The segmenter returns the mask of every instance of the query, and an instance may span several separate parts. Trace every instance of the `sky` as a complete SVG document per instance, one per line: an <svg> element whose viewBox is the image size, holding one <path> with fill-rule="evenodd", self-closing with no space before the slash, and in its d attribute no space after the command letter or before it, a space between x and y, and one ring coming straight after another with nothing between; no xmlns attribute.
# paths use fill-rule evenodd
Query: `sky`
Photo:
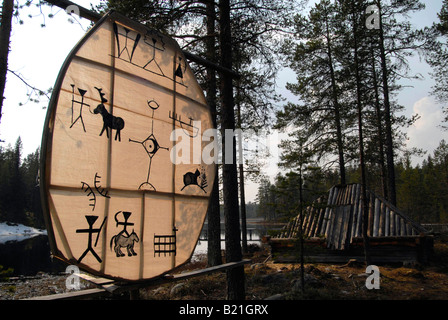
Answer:
<svg viewBox="0 0 448 320"><path fill-rule="evenodd" d="M28 83L40 89L47 89L53 86L60 69L66 57L70 51L85 33L90 22L84 19L78 19L79 23L69 23L69 17L65 11L55 7L51 8L46 6L42 8L44 14L29 18L28 13L35 15L39 13L34 7L25 9L20 13L24 22L21 26L17 21L13 21L11 40L11 49L9 57L9 69L21 74ZM404 81L403 85L408 86L397 95L397 101L405 107L405 114L409 116L418 113L421 117L413 126L408 129L408 147L418 147L428 151L427 155L432 153L442 139L448 140L448 133L440 128L443 117L441 107L429 93L434 82L429 75L430 69L425 63L415 57L410 59L412 72L423 74L423 80ZM18 137L22 139L24 155L34 152L40 145L48 100L43 98L40 103L27 102L27 87L16 77L8 72L0 131L0 146L14 145ZM415 27L422 27L431 25L436 19L441 7L441 0L427 0L425 10L409 17L412 21ZM285 89L286 82L295 82L295 76L291 70L286 69L279 73L278 82L278 92L287 99L292 101L298 100ZM248 182L246 188L246 201L255 201L257 187L256 183ZM277 174L276 157L270 160L271 164L264 172L273 178ZM78 0L73 2L90 9L90 3L96 4L100 1ZM48 13L53 13L54 18L48 18ZM416 164L423 159L413 159ZM46 27L40 27L44 22Z"/></svg>
<svg viewBox="0 0 448 320"><path fill-rule="evenodd" d="M46 16L36 14L40 12L34 6L21 10L21 18L25 21L21 26L17 20L13 19L8 69L20 74L31 85L43 90L53 87L60 69L67 55L84 34L91 22L84 19L78 19L80 23L71 23L67 20L71 18L64 10L54 7L44 6L42 10ZM14 74L8 73L5 91L5 96L0 127L0 140L4 141L0 145L5 146L9 144L14 145L18 137L22 139L24 156L33 152L41 145L42 132L48 104L48 99L42 98L40 103L26 102L29 90ZM75 2L89 9L91 1L79 0ZM54 18L48 18L48 13L54 13ZM38 15L30 19L28 14ZM40 26L45 23L45 27Z"/></svg>

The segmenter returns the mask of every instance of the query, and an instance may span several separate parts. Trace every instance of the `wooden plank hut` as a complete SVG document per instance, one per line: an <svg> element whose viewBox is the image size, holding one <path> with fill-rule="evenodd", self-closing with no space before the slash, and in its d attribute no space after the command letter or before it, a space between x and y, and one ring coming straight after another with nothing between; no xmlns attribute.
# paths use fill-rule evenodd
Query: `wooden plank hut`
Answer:
<svg viewBox="0 0 448 320"><path fill-rule="evenodd" d="M304 209L302 230L305 241L305 257L309 260L317 262L346 262L350 259L364 260L364 252L362 232L362 217L363 211L361 199L361 184L349 184L333 186L326 195L319 198L310 206ZM426 262L432 250L433 238L421 225L413 221L390 203L384 199L367 190L368 211L368 233L372 262L378 263L397 262ZM292 262L298 260L298 241L300 234L300 214L293 219L274 237L268 237L267 241L270 245L274 261L283 262Z"/></svg>

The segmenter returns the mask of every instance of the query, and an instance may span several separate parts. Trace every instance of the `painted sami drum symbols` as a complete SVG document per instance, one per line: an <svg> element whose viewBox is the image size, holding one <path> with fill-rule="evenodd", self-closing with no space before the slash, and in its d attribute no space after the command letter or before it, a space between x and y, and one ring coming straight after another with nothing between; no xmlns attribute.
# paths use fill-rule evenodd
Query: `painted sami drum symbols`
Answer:
<svg viewBox="0 0 448 320"><path fill-rule="evenodd" d="M177 140L193 139L212 127L211 115L202 92L176 41L116 13L108 13L94 25L68 56L56 81L48 110L42 143L41 176L42 195L50 242L53 254L63 260L95 274L116 279L141 280L156 277L185 263L191 258L204 221L214 178L214 164L175 162L172 150ZM192 158L205 147L206 142L194 143L189 151Z"/></svg>

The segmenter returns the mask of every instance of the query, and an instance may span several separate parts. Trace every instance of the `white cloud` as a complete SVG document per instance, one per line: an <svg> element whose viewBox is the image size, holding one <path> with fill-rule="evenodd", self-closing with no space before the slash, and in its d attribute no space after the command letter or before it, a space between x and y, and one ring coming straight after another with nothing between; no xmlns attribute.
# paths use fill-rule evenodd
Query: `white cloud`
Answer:
<svg viewBox="0 0 448 320"><path fill-rule="evenodd" d="M424 97L413 104L413 113L419 115L420 117L407 131L409 139L406 145L410 148L414 147L421 148L427 152L427 155L432 153L432 152L439 144L440 140L448 138L448 132L444 131L440 126L444 117L441 106L437 104L433 98L429 97Z"/></svg>

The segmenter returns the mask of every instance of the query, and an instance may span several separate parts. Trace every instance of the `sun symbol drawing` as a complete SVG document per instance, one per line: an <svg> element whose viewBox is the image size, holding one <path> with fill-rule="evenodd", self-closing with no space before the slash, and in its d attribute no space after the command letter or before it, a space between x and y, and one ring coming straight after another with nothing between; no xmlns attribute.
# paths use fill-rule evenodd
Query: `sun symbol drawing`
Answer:
<svg viewBox="0 0 448 320"><path fill-rule="evenodd" d="M152 161L153 158L157 153L160 149L169 150L167 147L162 147L158 142L154 134L154 112L161 106L154 100L147 101L148 106L152 111L151 131L147 138L141 141L134 140L129 138L129 142L137 143L141 145L147 154L149 158L149 164L147 173L147 177L146 181L142 182L139 187L139 190L149 190L156 191L154 185L149 182L150 178Z"/></svg>

